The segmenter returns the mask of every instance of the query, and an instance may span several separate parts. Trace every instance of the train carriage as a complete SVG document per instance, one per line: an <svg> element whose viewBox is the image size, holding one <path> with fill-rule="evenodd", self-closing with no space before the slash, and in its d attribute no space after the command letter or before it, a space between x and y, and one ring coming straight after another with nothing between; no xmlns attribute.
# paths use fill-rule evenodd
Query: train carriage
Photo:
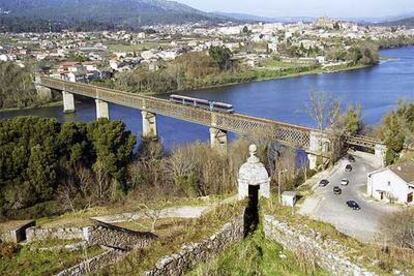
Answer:
<svg viewBox="0 0 414 276"><path fill-rule="evenodd" d="M232 105L230 104L219 102L211 101L204 99L197 98L179 95L173 94L174 95L170 95L170 101L179 104L193 106L199 108L205 109L211 111L229 113L234 113L234 109Z"/></svg>

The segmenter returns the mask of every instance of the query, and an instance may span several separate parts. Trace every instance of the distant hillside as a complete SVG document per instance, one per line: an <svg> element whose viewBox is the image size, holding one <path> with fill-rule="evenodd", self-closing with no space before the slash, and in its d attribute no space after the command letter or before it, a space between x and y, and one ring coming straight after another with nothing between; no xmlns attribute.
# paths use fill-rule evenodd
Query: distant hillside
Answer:
<svg viewBox="0 0 414 276"><path fill-rule="evenodd" d="M171 1L155 0L11 0L0 0L0 25L4 31L41 31L51 28L59 29L66 28L75 28L84 30L130 28L136 29L143 25L164 24L180 24L184 23L205 21L215 23L226 21L228 19L224 17L203 12L190 7L186 5Z"/></svg>
<svg viewBox="0 0 414 276"><path fill-rule="evenodd" d="M392 26L405 26L410 28L414 28L414 17L409 17L411 18L407 18L394 21L389 21L381 23L381 25Z"/></svg>
<svg viewBox="0 0 414 276"><path fill-rule="evenodd" d="M299 17L301 16L295 17L269 17L253 15L250 14L238 13L216 12L213 13L213 14L241 21L260 22L270 22L268 23L277 22L281 22L285 23L296 22L300 21L307 22L313 21L317 18L309 17Z"/></svg>

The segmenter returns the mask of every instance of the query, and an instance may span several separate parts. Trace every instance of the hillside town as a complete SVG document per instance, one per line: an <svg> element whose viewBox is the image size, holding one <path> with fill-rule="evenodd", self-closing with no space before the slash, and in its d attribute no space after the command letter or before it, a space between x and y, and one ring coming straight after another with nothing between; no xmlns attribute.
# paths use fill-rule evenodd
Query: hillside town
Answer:
<svg viewBox="0 0 414 276"><path fill-rule="evenodd" d="M282 61L311 63L318 64L325 68L346 64L350 61L336 53L340 50L348 50L354 41L388 41L414 38L414 29L373 26L364 26L353 23L338 21L327 18L320 18L314 22L289 24L275 23L262 23L242 25L225 24L215 27L204 27L200 24L146 26L143 31L138 33L125 31L111 32L75 32L65 31L61 33L8 33L0 35L0 61L12 61L21 66L35 63L43 73L72 81L88 81L111 78L115 73L132 70L142 65L149 70L154 71L163 63L172 61L184 53L207 51L211 46L225 47L231 50L234 59L250 68L260 68L264 61L275 55Z"/></svg>

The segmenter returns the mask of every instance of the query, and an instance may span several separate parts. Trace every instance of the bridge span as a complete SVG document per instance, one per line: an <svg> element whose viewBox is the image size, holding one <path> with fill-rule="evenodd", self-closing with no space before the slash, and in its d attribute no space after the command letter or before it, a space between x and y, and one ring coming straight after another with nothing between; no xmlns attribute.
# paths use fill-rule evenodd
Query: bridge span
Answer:
<svg viewBox="0 0 414 276"><path fill-rule="evenodd" d="M156 114L162 115L206 126L210 128L210 137L211 147L223 150L227 150L227 132L233 132L242 135L246 135L265 130L273 133L277 141L285 145L304 150L308 153L310 168L315 168L317 156L327 156L329 149L329 140L321 134L319 130L287 123L235 113L230 114L206 110L186 105L177 104L164 99L84 84L65 81L48 77L42 76L37 79L36 85L48 89L60 91L63 97L64 109L66 113L75 112L75 103L74 94L94 98L96 103L96 118L110 118L109 109L109 102L141 110L143 121L142 137L147 138L157 138L157 127ZM352 146L358 146L373 150L377 156L383 159L385 152L385 147L378 141L372 138L361 136L350 136L345 138L345 144Z"/></svg>

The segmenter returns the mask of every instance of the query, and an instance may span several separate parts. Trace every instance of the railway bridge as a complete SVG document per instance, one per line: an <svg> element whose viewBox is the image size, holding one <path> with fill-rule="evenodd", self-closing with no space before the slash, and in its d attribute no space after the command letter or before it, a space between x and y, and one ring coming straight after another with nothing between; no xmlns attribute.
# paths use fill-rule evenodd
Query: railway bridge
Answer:
<svg viewBox="0 0 414 276"><path fill-rule="evenodd" d="M230 114L226 113L211 111L190 106L173 103L168 100L147 96L80 83L70 82L43 76L39 76L35 82L38 89L48 89L62 92L65 113L75 112L75 101L74 94L94 98L96 103L96 118L110 118L108 103L112 103L140 110L142 114L142 137L147 138L157 138L157 115L162 115L210 127L210 141L212 148L217 148L226 152L227 146L227 133L232 132L242 135L247 135L259 131L265 130L274 133L275 139L282 144L296 148L305 150L308 155L310 169L316 168L317 156L328 157L330 142L326 135L315 129L297 125L235 113ZM378 158L384 159L386 148L381 142L369 137L358 136L345 137L345 144L352 146L357 146L372 150Z"/></svg>

